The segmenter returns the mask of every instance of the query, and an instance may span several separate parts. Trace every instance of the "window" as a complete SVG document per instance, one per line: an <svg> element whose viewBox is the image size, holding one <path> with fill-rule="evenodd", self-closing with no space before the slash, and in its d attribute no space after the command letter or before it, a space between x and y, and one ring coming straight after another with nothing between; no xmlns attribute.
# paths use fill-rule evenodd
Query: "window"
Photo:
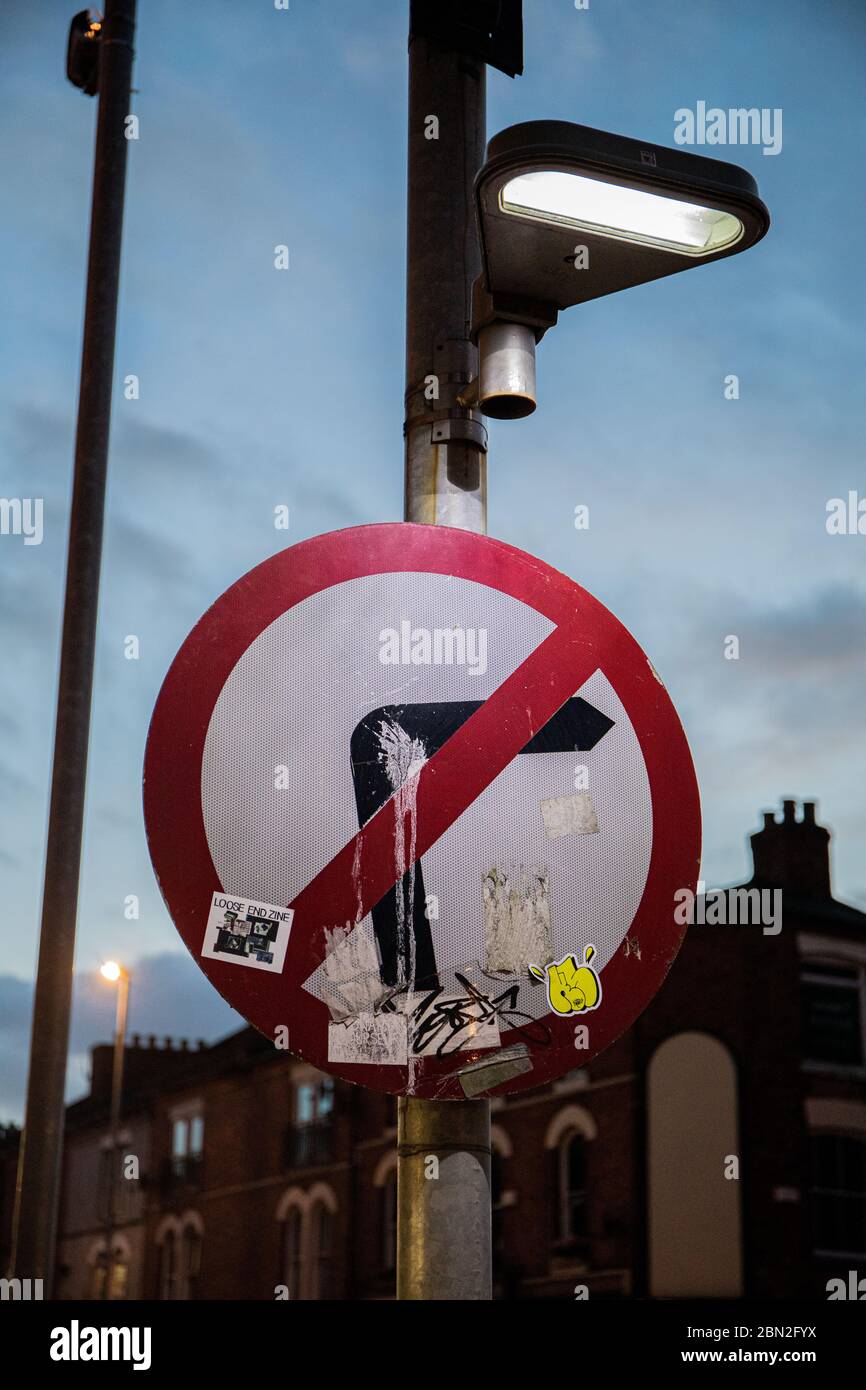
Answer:
<svg viewBox="0 0 866 1390"><path fill-rule="evenodd" d="M841 1135L819 1134L811 1138L811 1183L810 1200L813 1246L816 1253L859 1259L866 1257L866 1141Z"/></svg>
<svg viewBox="0 0 866 1390"><path fill-rule="evenodd" d="M299 1084L296 1089L295 1122L300 1126L328 1123L332 1117L334 1097L334 1082L332 1077L324 1077L313 1082Z"/></svg>
<svg viewBox="0 0 866 1390"><path fill-rule="evenodd" d="M294 1107L294 1123L288 1127L287 1140L286 1165L291 1168L326 1164L333 1161L333 1127L334 1083L331 1077L322 1077L310 1082L299 1083L295 1088Z"/></svg>
<svg viewBox="0 0 866 1390"><path fill-rule="evenodd" d="M192 1299L196 1298L201 1259L201 1236L199 1232L193 1225L189 1224L184 1229L182 1236L182 1287L180 1296L186 1299Z"/></svg>
<svg viewBox="0 0 866 1390"><path fill-rule="evenodd" d="M301 1267L302 1213L298 1207L293 1206L289 1210L282 1224L282 1268L283 1282L287 1285L289 1299L294 1300L300 1298Z"/></svg>
<svg viewBox="0 0 866 1390"><path fill-rule="evenodd" d="M122 1300L127 1298L129 1274L129 1253L125 1243L114 1246L108 1297L112 1300ZM103 1242L94 1259L90 1279L89 1298L100 1301L104 1297L106 1271L105 1246Z"/></svg>
<svg viewBox="0 0 866 1390"><path fill-rule="evenodd" d="M311 1299L329 1299L332 1295L333 1235L334 1220L332 1212L322 1201L311 1209L313 1246L312 1255L312 1278Z"/></svg>
<svg viewBox="0 0 866 1390"><path fill-rule="evenodd" d="M160 1299L172 1301L194 1299L197 1295L203 1236L203 1224L197 1213L190 1211L180 1218L172 1217L166 1218L157 1234L159 1245L159 1272L158 1295Z"/></svg>
<svg viewBox="0 0 866 1390"><path fill-rule="evenodd" d="M190 1116L184 1116L176 1118L172 1121L172 1157L176 1159L199 1158L203 1151L204 1121L202 1114L197 1114Z"/></svg>
<svg viewBox="0 0 866 1390"><path fill-rule="evenodd" d="M802 977L802 993L806 1060L830 1065L860 1067L864 1066L864 1026L866 990L866 972L859 967L809 961L804 967Z"/></svg>
<svg viewBox="0 0 866 1390"><path fill-rule="evenodd" d="M171 1117L171 1154L169 1166L171 1180L184 1182L194 1179L200 1168L203 1153L204 1131L204 1118L201 1109L187 1108Z"/></svg>
<svg viewBox="0 0 866 1390"><path fill-rule="evenodd" d="M171 1229L165 1233L160 1252L159 1293L160 1298L164 1300L173 1300L176 1296L176 1283L177 1269L175 1231Z"/></svg>
<svg viewBox="0 0 866 1390"><path fill-rule="evenodd" d="M280 1241L282 1282L287 1286L289 1299L294 1300L330 1299L334 1294L334 1249L337 1202L332 1189L326 1183L317 1183L308 1190L295 1186L286 1191L277 1206L276 1218L282 1227Z"/></svg>
<svg viewBox="0 0 866 1390"><path fill-rule="evenodd" d="M563 1137L558 1150L559 1236L564 1240L585 1236L587 1232L586 1209L586 1156L584 1140L581 1135L573 1132Z"/></svg>
<svg viewBox="0 0 866 1390"><path fill-rule="evenodd" d="M189 1124L189 1148L190 1154L194 1157L201 1157L203 1150L204 1120L202 1114L197 1114L190 1119Z"/></svg>

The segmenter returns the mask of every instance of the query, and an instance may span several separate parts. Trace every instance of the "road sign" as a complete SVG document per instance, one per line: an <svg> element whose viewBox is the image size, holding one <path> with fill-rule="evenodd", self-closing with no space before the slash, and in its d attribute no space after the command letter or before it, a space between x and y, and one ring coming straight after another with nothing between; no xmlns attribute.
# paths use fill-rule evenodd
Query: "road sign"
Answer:
<svg viewBox="0 0 866 1390"><path fill-rule="evenodd" d="M144 801L149 847L164 899L186 945L220 993L260 1031L322 1069L382 1091L452 1099L531 1088L588 1062L632 1023L661 985L686 930L675 918L677 890L696 888L700 841L698 790L684 733L660 679L633 638L596 599L550 566L494 539L445 528L382 523L305 540L259 565L230 588L202 618L179 651L158 697L146 747Z"/></svg>

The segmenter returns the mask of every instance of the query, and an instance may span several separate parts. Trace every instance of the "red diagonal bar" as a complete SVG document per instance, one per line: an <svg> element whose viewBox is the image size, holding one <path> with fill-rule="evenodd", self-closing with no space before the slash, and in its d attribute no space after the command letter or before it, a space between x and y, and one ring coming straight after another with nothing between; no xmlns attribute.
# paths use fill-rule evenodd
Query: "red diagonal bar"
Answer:
<svg viewBox="0 0 866 1390"><path fill-rule="evenodd" d="M586 656L586 648L574 624L558 626L424 765L417 779L415 837L405 825L403 862L396 863L397 796L392 797L299 894L291 905L295 912L284 976L291 983L303 983L322 961L327 950L323 928L359 922L445 832L593 673L597 664Z"/></svg>

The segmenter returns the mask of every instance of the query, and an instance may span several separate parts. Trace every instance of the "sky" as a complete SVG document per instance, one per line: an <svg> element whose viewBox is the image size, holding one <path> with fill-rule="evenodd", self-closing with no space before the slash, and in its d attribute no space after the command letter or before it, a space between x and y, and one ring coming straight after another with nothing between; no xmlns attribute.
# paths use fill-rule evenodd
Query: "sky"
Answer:
<svg viewBox="0 0 866 1390"><path fill-rule="evenodd" d="M746 837L784 796L818 800L819 819L833 831L833 883L838 898L866 908L863 696L866 672L866 536L827 534L827 501L866 489L863 455L864 371L862 101L866 11L857 0L693 0L686 6L663 0L525 0L525 76L488 75L488 133L530 118L570 120L672 147L678 109L708 107L782 110L782 149L771 155L755 145L698 150L744 165L756 179L774 221L764 242L743 255L570 309L538 348L539 410L524 422L490 422L489 533L536 555L585 586L629 627L662 676L690 738L705 821L702 877L715 884L741 881L751 870ZM189 959L162 903L148 856L141 807L141 770L149 717L172 657L204 610L243 573L288 544L332 529L402 517L407 3L399 0L295 0L282 12L269 0L139 1L133 104L141 137L130 143L106 522L69 1077L71 1097L86 1088L88 1046L110 1037L114 996L93 974L109 953L132 967L131 1029L212 1039L241 1024ZM96 103L69 86L63 65L71 5L43 0L0 11L0 299L0 497L44 498L43 543L0 534L0 869L4 909L0 1004L0 1120L21 1117L39 924L85 279ZM275 245L290 246L290 271L273 270ZM290 507L290 532L274 529L274 507ZM574 507L589 506L589 530L574 529ZM139 376L139 400L123 397L126 375ZM739 660L724 658L727 636L739 637ZM739 400L724 398L728 375L739 377ZM139 638L139 660L124 658L127 636ZM139 897L139 920L123 916L128 896Z"/></svg>

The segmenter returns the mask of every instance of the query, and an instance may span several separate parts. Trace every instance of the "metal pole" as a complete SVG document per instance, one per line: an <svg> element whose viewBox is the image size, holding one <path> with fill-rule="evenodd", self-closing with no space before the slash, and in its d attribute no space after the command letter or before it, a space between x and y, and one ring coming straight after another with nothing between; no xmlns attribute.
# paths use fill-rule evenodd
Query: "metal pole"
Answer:
<svg viewBox="0 0 866 1390"><path fill-rule="evenodd" d="M17 1184L13 1242L13 1271L19 1277L41 1278L51 1289L62 1158L65 1084L102 537L126 163L125 121L129 108L136 0L106 0L100 47L99 95L84 329L48 833L44 877L40 945L33 1014L27 1101Z"/></svg>
<svg viewBox="0 0 866 1390"><path fill-rule="evenodd" d="M123 1077L124 1055L128 1008L129 974L123 969L118 979L118 988L113 1059L110 1122L110 1138L107 1207L105 1234L105 1277L102 1292L103 1299L110 1299L110 1287L113 1259L112 1249L115 1223L115 1200L117 1173L117 1152Z"/></svg>
<svg viewBox="0 0 866 1390"><path fill-rule="evenodd" d="M472 188L474 177L484 158L486 70L484 64L449 51L422 37L409 37L409 79L405 520L486 532L486 433L479 414L460 405L457 398L477 373L477 352L470 340L472 285L480 270ZM409 1098L400 1099L398 1113L398 1189L397 1298L435 1300L487 1300L491 1294L490 1101L438 1102Z"/></svg>

